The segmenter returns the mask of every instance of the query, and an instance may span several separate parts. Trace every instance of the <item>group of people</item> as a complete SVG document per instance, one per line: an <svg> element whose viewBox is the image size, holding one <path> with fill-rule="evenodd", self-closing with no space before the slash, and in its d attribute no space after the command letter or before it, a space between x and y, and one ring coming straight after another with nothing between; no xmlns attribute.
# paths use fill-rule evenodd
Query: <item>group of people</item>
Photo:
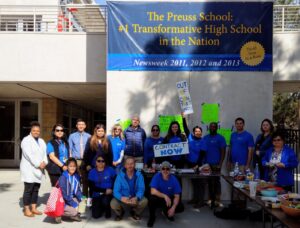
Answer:
<svg viewBox="0 0 300 228"><path fill-rule="evenodd" d="M86 124L82 119L78 119L76 125L77 131L73 133L67 139L63 125L59 124L54 125L52 131L52 139L46 144L40 137L40 125L36 122L32 123L30 134L21 141L22 157L20 168L24 185L23 201L24 205L24 215L30 217L42 214L36 207L41 180L46 169L48 173L52 186L60 187L65 201L65 211L64 216L68 216L75 221L81 221L78 211L78 207L83 195L92 199L92 217L99 218L104 214L106 218L111 217L111 208L115 213L117 222L123 218L125 207L131 207L130 213L133 219L140 220L144 209L148 204L149 210L148 227L152 227L155 221L155 210L162 206L164 215L173 222L175 212L182 212L184 208L181 199L182 188L180 179L170 173L171 167L182 168L187 167L197 169L204 164L209 164L211 171L220 172L225 159L227 145L223 136L218 133L218 123L209 123L209 133L202 138L202 127L194 126L191 133L183 114L183 132L177 121L172 122L165 137L161 137L159 125L153 125L151 129L151 136L147 138L145 130L140 126L140 120L138 116L132 117L131 124L124 132L119 124L115 124L108 135L104 125L100 124L96 125L92 135L85 132ZM262 179L275 182L286 190L291 191L294 184L293 175L293 169L299 165L294 151L284 143L284 134L280 131L275 132L272 122L268 119L263 120L261 124L261 132L255 141L250 133L245 130L245 122L243 118L236 118L235 123L236 131L231 134L227 164L228 170L238 165L240 170L244 172L258 164ZM208 204L213 201L220 205L221 186L219 177L212 177L205 181L201 179L192 179L193 191L193 197L191 201L195 208L203 207L204 203L205 184L208 184L209 192L209 199ZM155 157L153 146L159 144L176 143L188 141L189 151L188 155L176 155L168 157ZM136 163L143 163L145 168L151 168L154 164L160 164L160 172L156 173L150 180L145 179L140 171L134 168ZM61 218L56 218L56 222L61 222Z"/></svg>

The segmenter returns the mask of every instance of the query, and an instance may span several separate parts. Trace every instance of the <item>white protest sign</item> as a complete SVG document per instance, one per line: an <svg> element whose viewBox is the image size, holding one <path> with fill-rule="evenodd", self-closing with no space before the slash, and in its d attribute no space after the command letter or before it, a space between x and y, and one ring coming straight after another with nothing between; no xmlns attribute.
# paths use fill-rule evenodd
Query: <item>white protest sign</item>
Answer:
<svg viewBox="0 0 300 228"><path fill-rule="evenodd" d="M181 82L177 82L176 85L179 97L179 101L181 108L182 112L186 115L188 114L192 114L193 112L192 102L191 99L188 87L188 83L185 81L179 81Z"/></svg>
<svg viewBox="0 0 300 228"><path fill-rule="evenodd" d="M155 157L161 157L170 156L187 154L189 153L188 142L180 142L178 143L160 144L155 145L153 146L154 152Z"/></svg>

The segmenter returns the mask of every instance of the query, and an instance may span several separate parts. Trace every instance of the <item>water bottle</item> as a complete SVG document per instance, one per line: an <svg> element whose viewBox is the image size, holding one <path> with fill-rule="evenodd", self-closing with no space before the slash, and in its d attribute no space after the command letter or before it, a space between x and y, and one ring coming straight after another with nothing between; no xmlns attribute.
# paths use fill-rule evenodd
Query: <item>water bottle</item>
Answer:
<svg viewBox="0 0 300 228"><path fill-rule="evenodd" d="M260 180L260 173L258 164L257 162L255 167L254 174L254 180Z"/></svg>
<svg viewBox="0 0 300 228"><path fill-rule="evenodd" d="M234 176L237 176L238 175L240 170L239 171L239 166L237 161L235 164L234 170L233 173L234 171Z"/></svg>

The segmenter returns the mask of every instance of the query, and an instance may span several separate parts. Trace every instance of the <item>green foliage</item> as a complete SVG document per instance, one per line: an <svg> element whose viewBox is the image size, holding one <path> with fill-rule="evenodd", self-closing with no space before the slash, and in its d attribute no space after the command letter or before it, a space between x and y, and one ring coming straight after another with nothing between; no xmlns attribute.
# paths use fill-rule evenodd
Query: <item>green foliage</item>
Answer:
<svg viewBox="0 0 300 228"><path fill-rule="evenodd" d="M283 123L284 123L286 127L293 128L297 128L298 126L298 100L300 96L300 93L278 93L273 95L273 119L274 123L278 124L282 122Z"/></svg>

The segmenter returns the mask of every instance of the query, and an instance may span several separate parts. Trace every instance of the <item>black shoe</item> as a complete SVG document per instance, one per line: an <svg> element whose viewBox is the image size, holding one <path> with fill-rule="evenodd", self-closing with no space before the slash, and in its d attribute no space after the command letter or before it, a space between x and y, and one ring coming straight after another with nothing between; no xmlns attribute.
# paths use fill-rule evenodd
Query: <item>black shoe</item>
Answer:
<svg viewBox="0 0 300 228"><path fill-rule="evenodd" d="M167 217L168 220L174 222L175 220L176 219L172 216L173 217Z"/></svg>
<svg viewBox="0 0 300 228"><path fill-rule="evenodd" d="M147 223L147 227L153 227L155 220L155 218L149 218L148 222Z"/></svg>
<svg viewBox="0 0 300 228"><path fill-rule="evenodd" d="M107 212L106 211L105 216L106 219L111 218L111 212Z"/></svg>
<svg viewBox="0 0 300 228"><path fill-rule="evenodd" d="M81 222L82 221L80 217L77 215L75 216L71 216L70 219L74 221Z"/></svg>
<svg viewBox="0 0 300 228"><path fill-rule="evenodd" d="M122 217L117 215L115 218L115 221L121 221L122 219Z"/></svg>
<svg viewBox="0 0 300 228"><path fill-rule="evenodd" d="M60 217L55 217L55 221L58 225L59 224L62 222L62 218Z"/></svg>

